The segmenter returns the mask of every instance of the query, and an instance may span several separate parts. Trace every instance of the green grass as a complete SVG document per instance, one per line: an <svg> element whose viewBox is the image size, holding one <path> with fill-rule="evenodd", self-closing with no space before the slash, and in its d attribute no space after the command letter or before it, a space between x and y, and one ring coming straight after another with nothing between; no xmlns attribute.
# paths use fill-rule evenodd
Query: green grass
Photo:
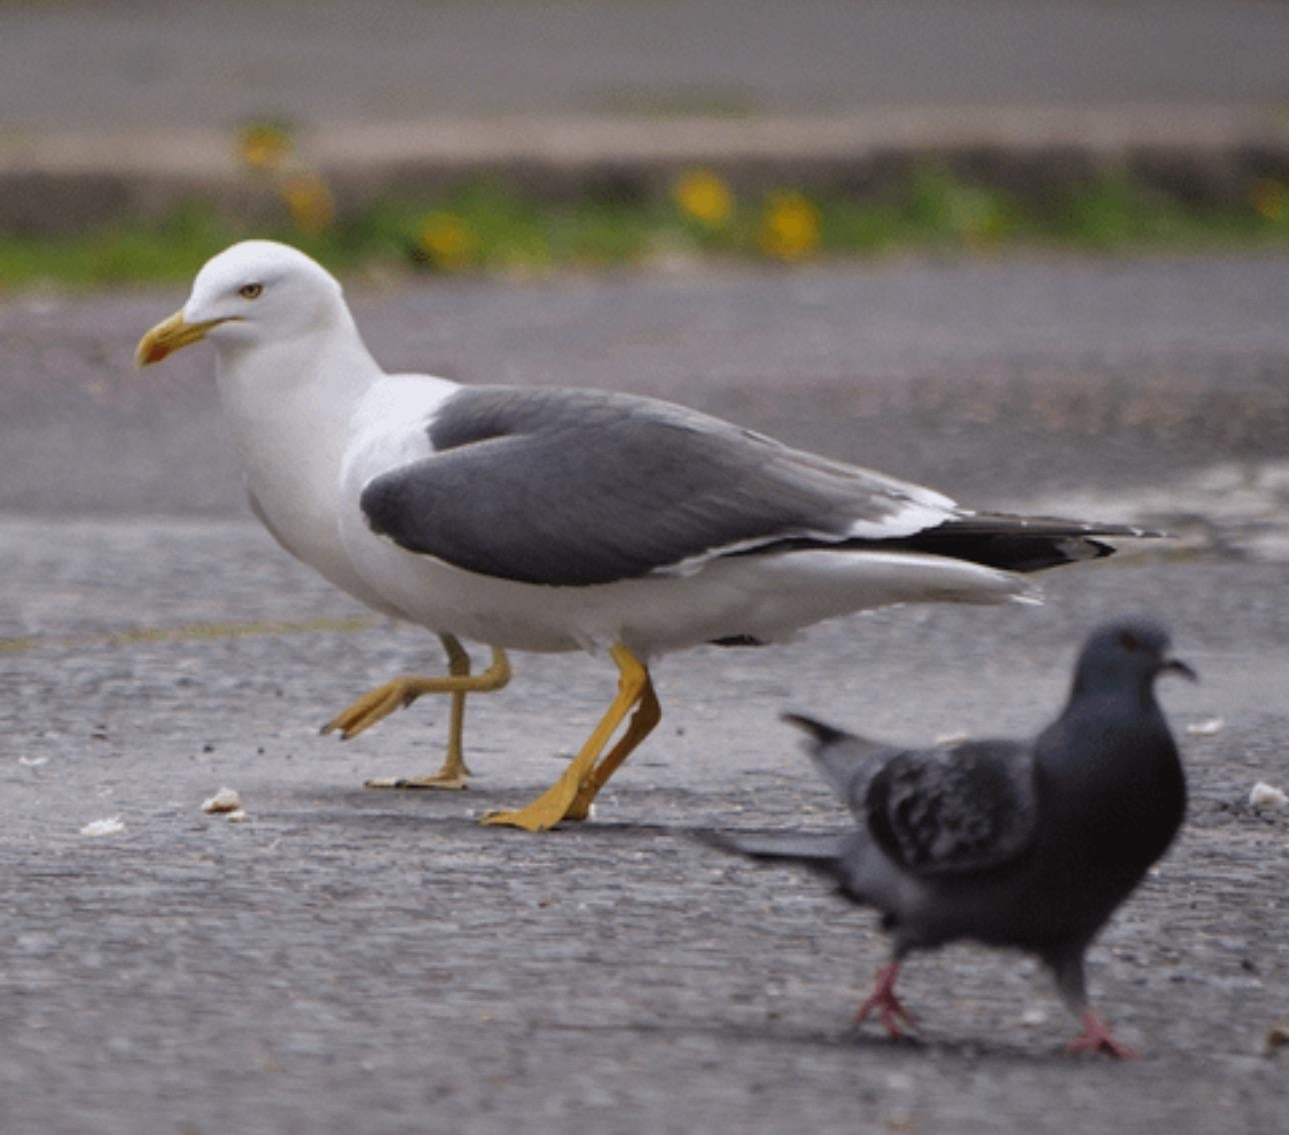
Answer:
<svg viewBox="0 0 1289 1135"><path fill-rule="evenodd" d="M188 279L201 263L226 245L249 236L266 236L294 243L339 272L396 267L422 272L525 273L684 261L773 259L762 238L768 197L739 197L728 219L708 226L684 214L669 195L629 201L595 197L557 204L526 197L498 183L481 183L433 201L385 201L315 234L295 227L284 204L278 224L252 229L232 223L207 206L193 203L156 225L133 224L95 230L72 237L43 237L0 232L0 291L59 286L79 288ZM870 198L807 194L818 231L796 259L865 258L904 252L985 254L1018 246L1100 251L1176 250L1289 246L1289 186L1260 182L1247 203L1205 208L1193 206L1124 177L1108 177L1074 186L1040 203L1027 202L990 187L973 184L942 169L929 166L915 172L899 188ZM424 238L432 219L458 242L445 255Z"/></svg>

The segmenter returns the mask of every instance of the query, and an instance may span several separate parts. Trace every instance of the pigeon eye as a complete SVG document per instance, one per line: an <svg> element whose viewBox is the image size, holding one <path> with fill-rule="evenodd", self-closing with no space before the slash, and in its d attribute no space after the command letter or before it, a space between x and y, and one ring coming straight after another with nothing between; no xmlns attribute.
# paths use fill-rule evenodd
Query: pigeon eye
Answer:
<svg viewBox="0 0 1289 1135"><path fill-rule="evenodd" d="M263 289L263 285L259 283L250 283L242 286L238 289L238 293L243 299L253 300L258 298L262 293Z"/></svg>
<svg viewBox="0 0 1289 1135"><path fill-rule="evenodd" d="M1137 637L1130 632L1125 631L1120 634L1119 639L1121 646L1128 651L1135 651L1140 648L1140 643Z"/></svg>

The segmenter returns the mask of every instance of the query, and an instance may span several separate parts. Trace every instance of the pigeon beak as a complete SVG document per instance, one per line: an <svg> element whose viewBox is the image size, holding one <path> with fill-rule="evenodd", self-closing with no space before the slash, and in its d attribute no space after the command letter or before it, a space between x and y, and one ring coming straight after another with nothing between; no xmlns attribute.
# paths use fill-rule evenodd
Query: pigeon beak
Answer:
<svg viewBox="0 0 1289 1135"><path fill-rule="evenodd" d="M1164 659L1161 666L1161 672L1173 672L1193 682L1198 682L1199 678L1195 670L1185 662L1179 659L1169 657Z"/></svg>
<svg viewBox="0 0 1289 1135"><path fill-rule="evenodd" d="M135 356L136 365L143 367L159 362L170 354L202 339L211 328L227 320L217 319L203 322L189 323L184 320L182 310L149 330L139 342Z"/></svg>

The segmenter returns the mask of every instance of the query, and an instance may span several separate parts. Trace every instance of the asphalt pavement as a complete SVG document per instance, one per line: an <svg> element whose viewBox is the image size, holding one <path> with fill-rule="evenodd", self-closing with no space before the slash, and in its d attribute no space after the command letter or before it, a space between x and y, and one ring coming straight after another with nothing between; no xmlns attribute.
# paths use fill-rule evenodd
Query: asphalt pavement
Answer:
<svg viewBox="0 0 1289 1135"><path fill-rule="evenodd" d="M377 621L282 554L244 513L213 397L210 353L196 347L141 375L129 363L137 335L183 300L174 291L0 301L0 575L0 1130L15 1135L212 1135L216 1132L1036 1131L1050 1128L1270 1132L1282 1122L1286 1054L1266 1039L1289 1015L1289 948L1284 909L1289 812L1255 812L1245 801L1258 779L1288 787L1289 411L1286 257L919 263L683 275L351 288L358 320L381 361L470 379L611 386L672 397L817 449L931 483L971 503L1145 520L1176 532L1113 559L1049 574L1043 608L918 608L839 620L774 650L692 650L658 666L664 723L601 796L590 823L539 836L479 827L482 811L523 802L552 780L609 698L614 680L603 658L519 655L511 688L471 699L466 740L478 780L463 794L364 791L363 778L437 767L446 707L425 700L346 745L315 730L359 691L398 672L437 669L437 644L422 632ZM1092 996L1141 1062L1068 1059L1059 1050L1073 1031L1045 977L1030 961L962 946L912 962L905 988L923 1043L897 1046L849 1020L885 948L873 921L807 878L729 860L689 839L694 828L831 828L845 821L776 715L794 708L896 740L1032 730L1059 708L1078 638L1103 616L1145 609L1161 615L1204 682L1163 688L1192 782L1192 811L1182 839L1090 953ZM245 822L202 813L201 802L226 784L242 794ZM82 835L87 823L115 818L117 834Z"/></svg>

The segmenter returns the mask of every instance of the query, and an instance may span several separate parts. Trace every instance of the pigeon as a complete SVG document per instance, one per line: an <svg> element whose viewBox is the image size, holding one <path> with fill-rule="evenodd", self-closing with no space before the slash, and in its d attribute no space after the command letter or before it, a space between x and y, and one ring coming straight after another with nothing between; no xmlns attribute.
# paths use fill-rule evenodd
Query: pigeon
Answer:
<svg viewBox="0 0 1289 1135"><path fill-rule="evenodd" d="M810 735L806 748L820 772L859 821L856 829L840 834L719 834L712 842L755 858L795 862L833 879L846 898L879 911L894 946L891 961L879 970L873 991L857 1010L857 1023L876 1011L888 1035L898 1039L913 1018L894 991L900 966L911 952L965 939L1035 954L1052 973L1065 1003L1083 1026L1067 1050L1132 1056L1089 1005L1083 959L1091 941L1171 844L1183 821L1186 805L1185 776L1170 729L1154 695L1155 678L1166 672L1197 680L1192 668L1169 654L1169 634L1153 619L1133 618L1108 623L1090 633L1079 656L1068 701L1058 718L1030 740L967 740L946 747L903 749L856 736L802 715L784 717Z"/></svg>

